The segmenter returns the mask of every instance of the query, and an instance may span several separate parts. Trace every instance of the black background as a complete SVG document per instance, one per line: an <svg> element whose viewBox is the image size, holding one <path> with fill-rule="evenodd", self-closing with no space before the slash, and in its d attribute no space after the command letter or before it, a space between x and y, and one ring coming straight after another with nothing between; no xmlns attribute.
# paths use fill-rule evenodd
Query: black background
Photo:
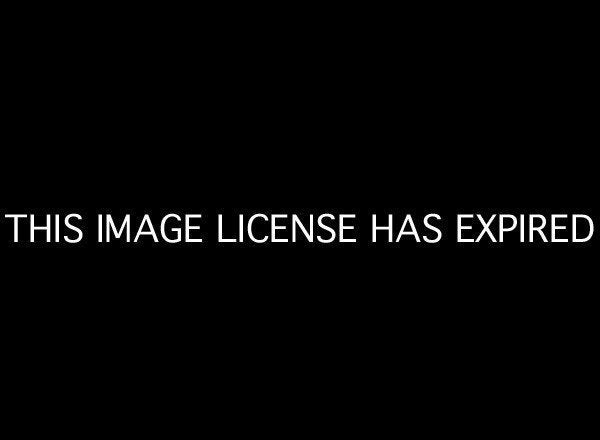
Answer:
<svg viewBox="0 0 600 440"><path fill-rule="evenodd" d="M153 15L120 13L100 20L99 12L63 22L29 12L7 34L3 63L3 109L2 212L42 213L151 212L201 213L209 218L219 212L355 212L361 214L361 244L318 247L271 246L259 248L178 247L14 246L3 240L3 324L11 413L22 416L37 408L53 426L82 420L88 426L108 427L114 421L133 420L135 426L174 430L187 421L203 426L207 419L226 429L273 428L281 422L288 433L328 420L331 430L401 428L407 419L427 430L473 428L481 421L488 430L511 429L515 422L532 421L531 427L573 428L573 413L582 421L588 412L585 398L593 392L593 342L597 335L594 275L597 241L586 245L518 246L461 246L455 243L453 219L457 213L585 213L597 219L593 154L597 94L591 30L580 17L549 20L539 15L451 11L310 14L237 10L218 15L211 11ZM444 241L438 246L371 247L365 221L373 213L440 213L447 222Z"/></svg>

